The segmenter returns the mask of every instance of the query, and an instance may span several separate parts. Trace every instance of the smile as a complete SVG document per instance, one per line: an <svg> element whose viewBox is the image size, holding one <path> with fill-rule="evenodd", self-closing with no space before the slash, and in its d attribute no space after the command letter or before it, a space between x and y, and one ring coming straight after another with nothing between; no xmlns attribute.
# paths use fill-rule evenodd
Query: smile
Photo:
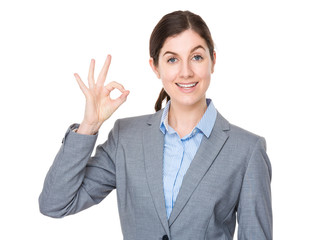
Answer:
<svg viewBox="0 0 322 240"><path fill-rule="evenodd" d="M176 83L177 86L181 88L191 88L195 87L198 83L199 82L194 82L196 83L192 83L186 84Z"/></svg>

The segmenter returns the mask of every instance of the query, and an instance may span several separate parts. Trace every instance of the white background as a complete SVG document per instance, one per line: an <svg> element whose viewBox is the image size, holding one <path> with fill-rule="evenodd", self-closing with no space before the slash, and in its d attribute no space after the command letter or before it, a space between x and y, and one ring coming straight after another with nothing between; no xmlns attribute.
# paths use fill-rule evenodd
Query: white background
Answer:
<svg viewBox="0 0 322 240"><path fill-rule="evenodd" d="M109 52L113 57L107 81L118 81L131 91L128 100L102 128L97 143L104 142L116 118L152 113L154 104L162 85L154 75L148 63L149 56L148 47L149 37L154 26L164 14L177 10L190 10L202 16L209 26L217 47L217 62L208 94L213 100L218 111L233 123L265 137L273 169L272 189L275 239L318 239L321 232L321 152L321 88L319 84L322 79L322 14L318 1L275 0L267 1L254 0L210 1L80 1L34 1L11 1L0 2L0 23L1 27L0 48L1 159L0 180L1 187L0 208L1 224L0 239L122 239L117 208L115 190L102 203L76 215L57 220L42 216L38 209L38 197L41 191L44 178L58 150L67 127L71 124L82 120L85 100L72 74L76 71L86 81L90 58L96 58L97 74Z"/></svg>

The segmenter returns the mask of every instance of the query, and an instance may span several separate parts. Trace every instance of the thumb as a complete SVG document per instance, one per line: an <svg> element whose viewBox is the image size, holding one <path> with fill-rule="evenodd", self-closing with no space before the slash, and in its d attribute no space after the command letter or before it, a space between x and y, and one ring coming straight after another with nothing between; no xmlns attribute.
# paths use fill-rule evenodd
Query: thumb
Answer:
<svg viewBox="0 0 322 240"><path fill-rule="evenodd" d="M125 90L119 97L114 100L117 107L118 107L126 101L128 96L130 93L130 91L129 90Z"/></svg>

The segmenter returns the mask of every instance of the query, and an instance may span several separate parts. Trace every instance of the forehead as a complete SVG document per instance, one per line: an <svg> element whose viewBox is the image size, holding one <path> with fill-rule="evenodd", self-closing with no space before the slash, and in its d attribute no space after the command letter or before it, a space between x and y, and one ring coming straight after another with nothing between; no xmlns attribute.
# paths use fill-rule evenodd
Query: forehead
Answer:
<svg viewBox="0 0 322 240"><path fill-rule="evenodd" d="M161 54L167 51L169 51L177 53L180 53L191 52L189 51L199 45L203 46L205 48L203 49L208 49L206 42L202 37L194 31L190 29L189 29L177 35L173 36L167 38L160 52Z"/></svg>

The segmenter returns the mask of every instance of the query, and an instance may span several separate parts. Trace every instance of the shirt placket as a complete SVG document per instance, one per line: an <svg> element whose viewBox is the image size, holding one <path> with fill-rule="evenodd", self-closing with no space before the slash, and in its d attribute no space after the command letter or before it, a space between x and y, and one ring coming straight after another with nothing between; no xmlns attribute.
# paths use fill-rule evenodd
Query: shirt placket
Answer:
<svg viewBox="0 0 322 240"><path fill-rule="evenodd" d="M172 207L173 209L176 199L176 198L180 189L177 187L180 185L182 185L177 182L178 178L181 173L182 165L184 160L185 154L185 147L184 140L180 139L179 135L178 137L178 144L181 148L181 154L180 164L177 172L175 178L172 191Z"/></svg>

